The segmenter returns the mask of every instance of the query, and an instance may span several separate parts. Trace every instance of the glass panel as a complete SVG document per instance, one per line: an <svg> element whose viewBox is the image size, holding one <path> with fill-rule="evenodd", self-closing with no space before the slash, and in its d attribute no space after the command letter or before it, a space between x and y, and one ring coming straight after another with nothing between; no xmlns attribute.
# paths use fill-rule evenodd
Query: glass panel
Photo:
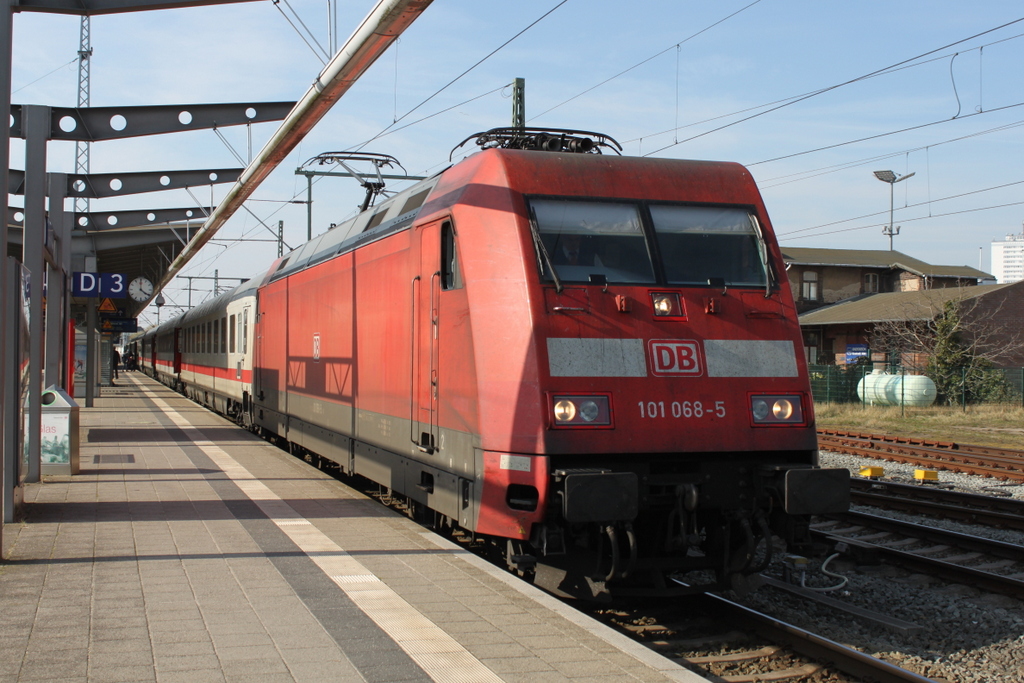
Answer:
<svg viewBox="0 0 1024 683"><path fill-rule="evenodd" d="M763 260L763 245L754 227L752 217L746 209L711 207L654 205L650 207L668 284L708 284L710 279L722 279L727 286L762 287L766 286L766 276Z"/></svg>
<svg viewBox="0 0 1024 683"><path fill-rule="evenodd" d="M655 283L653 268L642 229L638 208L633 204L551 200L531 200L541 239L562 281L590 282L592 275L601 275L610 283ZM551 274L544 263L543 279L552 280Z"/></svg>

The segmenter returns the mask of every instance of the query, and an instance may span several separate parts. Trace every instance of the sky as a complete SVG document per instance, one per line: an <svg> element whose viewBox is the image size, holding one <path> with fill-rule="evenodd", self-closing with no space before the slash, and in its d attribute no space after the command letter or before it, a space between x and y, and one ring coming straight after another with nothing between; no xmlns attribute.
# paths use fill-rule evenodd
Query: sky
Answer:
<svg viewBox="0 0 1024 683"><path fill-rule="evenodd" d="M887 250L891 188L896 250L934 264L974 266L990 273L990 242L1023 232L1024 195L1024 5L1010 1L899 0L846 3L803 0L637 0L435 0L263 184L180 275L242 279L260 272L277 256L270 227L284 220L286 244L296 248L307 236L306 181L294 170L320 152L359 149L393 155L412 176L444 170L453 147L473 133L511 124L511 82L525 78L527 125L595 130L619 140L628 155L733 161L746 165L758 183L781 246ZM305 25L325 52L343 43L375 4L372 0L286 0L99 16L91 19L91 105L104 106L295 100L304 94L326 61L292 26ZM79 17L25 12L14 18L12 103L71 107L77 105ZM93 173L232 167L260 149L279 124L221 129L232 150L211 130L97 143L90 150ZM352 179L324 178L313 186L313 235L354 215L364 193ZM94 201L92 211L194 206L193 196L179 190ZM74 143L50 142L48 171L74 172ZM164 319L188 301L187 280L181 279L165 288ZM890 188L872 175L877 169L915 175ZM193 280L192 304L210 296L212 280ZM220 200L228 185L192 190L201 201ZM12 167L23 168L23 145L13 140ZM151 305L139 323L157 321Z"/></svg>

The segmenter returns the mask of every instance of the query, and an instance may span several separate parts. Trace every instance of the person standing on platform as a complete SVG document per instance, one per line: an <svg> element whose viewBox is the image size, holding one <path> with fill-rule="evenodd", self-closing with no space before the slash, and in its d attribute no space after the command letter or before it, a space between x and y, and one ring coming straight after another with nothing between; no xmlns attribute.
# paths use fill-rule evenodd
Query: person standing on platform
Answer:
<svg viewBox="0 0 1024 683"><path fill-rule="evenodd" d="M114 380L118 379L118 368L121 359L116 347L112 346L111 366L112 378Z"/></svg>

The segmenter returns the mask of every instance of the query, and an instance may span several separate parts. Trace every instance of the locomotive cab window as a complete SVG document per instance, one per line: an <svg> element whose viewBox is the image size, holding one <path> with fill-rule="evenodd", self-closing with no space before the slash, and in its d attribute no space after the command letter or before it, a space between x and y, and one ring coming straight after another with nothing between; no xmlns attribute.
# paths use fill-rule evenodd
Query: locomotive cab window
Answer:
<svg viewBox="0 0 1024 683"><path fill-rule="evenodd" d="M746 209L733 207L708 207L673 205L652 205L650 209L668 284L707 284L711 281L723 280L725 286L746 287L764 287L767 283L765 246L758 233L753 217Z"/></svg>
<svg viewBox="0 0 1024 683"><path fill-rule="evenodd" d="M560 280L582 282L598 281L601 277L607 283L655 283L654 269L644 234L638 205L628 203L536 199L532 199L530 205L538 236L543 248L538 247L543 278L548 282L554 279L550 269L554 267Z"/></svg>
<svg viewBox="0 0 1024 683"><path fill-rule="evenodd" d="M442 226L441 235L441 285L443 290L461 289L462 285L461 275L458 262L456 246L456 236L453 224L449 221L445 221Z"/></svg>

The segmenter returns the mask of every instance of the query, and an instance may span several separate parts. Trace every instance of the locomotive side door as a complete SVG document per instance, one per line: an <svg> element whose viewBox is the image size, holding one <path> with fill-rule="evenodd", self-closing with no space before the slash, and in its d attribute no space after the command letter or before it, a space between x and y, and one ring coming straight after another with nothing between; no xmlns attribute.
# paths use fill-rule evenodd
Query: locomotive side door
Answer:
<svg viewBox="0 0 1024 683"><path fill-rule="evenodd" d="M416 228L419 257L418 271L413 280L412 381L413 387L411 425L411 439L422 453L433 453L438 449L437 430L439 334L440 255L441 226L446 221L440 220Z"/></svg>

